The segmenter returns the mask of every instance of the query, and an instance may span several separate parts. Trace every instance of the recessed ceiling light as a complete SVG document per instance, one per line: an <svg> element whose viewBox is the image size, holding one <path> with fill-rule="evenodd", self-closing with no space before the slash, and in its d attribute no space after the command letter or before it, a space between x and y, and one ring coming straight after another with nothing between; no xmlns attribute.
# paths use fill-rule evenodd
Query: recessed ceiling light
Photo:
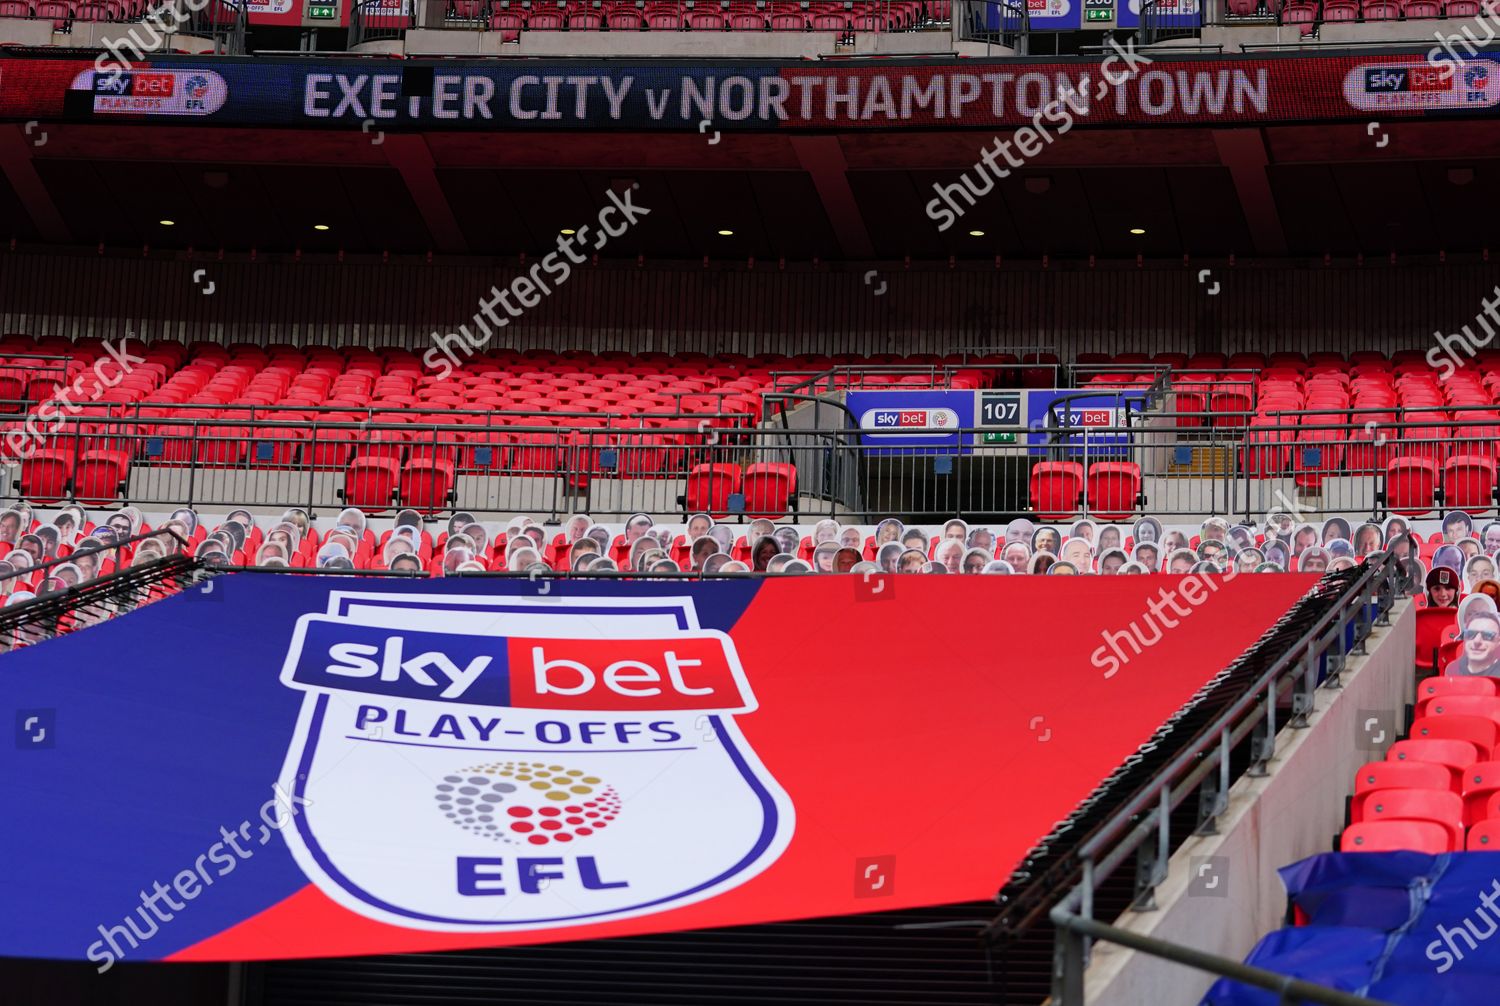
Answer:
<svg viewBox="0 0 1500 1006"><path fill-rule="evenodd" d="M1131 228L1129 231L1130 234L1139 236L1140 235L1144 235L1146 233L1145 229L1137 227L1138 228Z"/></svg>
<svg viewBox="0 0 1500 1006"><path fill-rule="evenodd" d="M985 236L985 231L977 229L968 232L971 237L981 237Z"/></svg>
<svg viewBox="0 0 1500 1006"><path fill-rule="evenodd" d="M729 229L721 229L716 232L720 236L732 236L734 232Z"/></svg>
<svg viewBox="0 0 1500 1006"><path fill-rule="evenodd" d="M315 224L313 227L314 230L319 231L326 231L330 230L329 225L323 224Z"/></svg>
<svg viewBox="0 0 1500 1006"><path fill-rule="evenodd" d="M162 226L166 226L170 227L175 225L175 221L168 219L163 219L158 222Z"/></svg>
<svg viewBox="0 0 1500 1006"><path fill-rule="evenodd" d="M572 236L576 234L576 230L571 228L565 228L560 231L560 235L567 236Z"/></svg>

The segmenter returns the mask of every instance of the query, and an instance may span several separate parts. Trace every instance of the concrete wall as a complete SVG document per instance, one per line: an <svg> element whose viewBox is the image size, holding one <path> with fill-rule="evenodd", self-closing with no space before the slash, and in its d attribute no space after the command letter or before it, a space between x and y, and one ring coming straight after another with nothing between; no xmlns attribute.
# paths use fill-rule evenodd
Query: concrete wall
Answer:
<svg viewBox="0 0 1500 1006"><path fill-rule="evenodd" d="M1133 931L1241 961L1263 935L1281 926L1287 900L1276 869L1326 850L1343 825L1344 799L1352 791L1355 771L1364 762L1379 759L1392 740L1402 709L1414 698L1413 656L1415 617L1410 601L1398 603L1390 626L1377 631L1367 645L1370 655L1352 659L1341 689L1319 689L1308 729L1282 733L1268 777L1241 779L1234 787L1217 836L1188 839L1172 858L1168 879L1157 889L1158 912L1125 914L1116 924ZM1149 1003L1180 1005L1199 1001L1215 977L1146 955L1102 944L1096 947L1087 976L1087 1002L1094 1006L1138 1006ZM1379 721L1366 732L1364 723L1373 717Z"/></svg>

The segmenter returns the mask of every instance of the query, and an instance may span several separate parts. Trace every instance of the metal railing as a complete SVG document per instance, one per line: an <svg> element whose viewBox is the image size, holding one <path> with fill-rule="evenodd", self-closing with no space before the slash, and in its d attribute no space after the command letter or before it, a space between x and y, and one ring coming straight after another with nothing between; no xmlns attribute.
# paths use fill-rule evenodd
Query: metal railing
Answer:
<svg viewBox="0 0 1500 1006"><path fill-rule="evenodd" d="M1337 689L1349 656L1365 653L1364 644L1374 626L1387 624L1391 608L1410 586L1403 566L1391 553L1378 553L1356 568L1323 580L1323 588L1337 587L1338 598L1233 702L1182 747L1148 785L1139 788L1078 846L1072 856L1080 880L1048 913L1056 931L1052 1001L1059 1006L1082 1006L1091 939L1101 939L1313 1002L1341 1006L1368 1006L1369 1000L1340 993L1103 924L1094 918L1096 892L1124 863L1135 861L1134 906L1138 911L1154 908L1153 890L1165 879L1174 842L1171 825L1173 812L1193 798L1197 801L1195 834L1214 834L1218 817L1227 809L1232 776L1231 756L1245 741L1249 744L1247 776L1267 775L1276 750L1279 729L1304 729L1318 688Z"/></svg>
<svg viewBox="0 0 1500 1006"><path fill-rule="evenodd" d="M352 6L350 14L349 45L353 48L363 43L400 39L408 29L416 26L414 0L360 0Z"/></svg>
<svg viewBox="0 0 1500 1006"><path fill-rule="evenodd" d="M1395 509L1409 515L1445 507L1491 512L1500 502L1491 465L1500 455L1500 410L1493 406L1447 406L1435 416L1410 407L1259 410L1252 390L1233 395L1235 382L1221 378L1210 395L1177 377L1119 391L1093 385L1060 394L1029 428L991 426L911 432L862 430L837 396L782 392L763 396L764 423L744 411L605 417L593 413L452 411L450 424L433 423L430 411L245 406L231 418L189 406L91 405L78 415L59 418L24 459L0 455L15 477L0 486L0 499L199 507L300 506L313 511L355 505L374 512L403 504L430 513L465 510L481 514L682 514L709 507L692 478L701 465L733 465L734 484L712 508L728 517L797 515L858 521L896 515L918 520L953 517L986 520L1077 514L1112 519L1219 515L1257 523L1274 509L1380 518ZM796 471L795 491L781 501L760 500L738 477L756 464L790 464ZM1039 504L1033 484L1037 463L1077 462L1078 492L1059 503ZM1140 485L1124 500L1119 485L1084 477L1097 462L1123 462L1138 468ZM1078 401L1113 397L1115 420L1108 426L1078 426ZM14 428L28 402L0 401ZM1397 498L1426 490L1425 504ZM1146 408L1122 407L1139 395Z"/></svg>
<svg viewBox="0 0 1500 1006"><path fill-rule="evenodd" d="M197 581L201 563L183 553L188 543L169 528L107 544L89 545L86 538L74 553L0 576L0 596L11 597L18 581L37 582L36 596L0 607L0 653L56 637L127 613L145 604L176 593ZM100 564L110 559L122 564L125 556L148 540L171 545L160 557L140 556L141 561L123 564L111 572L72 583L51 574L90 555Z"/></svg>
<svg viewBox="0 0 1500 1006"><path fill-rule="evenodd" d="M1031 34L1029 4L1024 0L956 0L956 12L953 17L957 21L960 41L981 42L1010 49L1017 55L1029 55Z"/></svg>
<svg viewBox="0 0 1500 1006"><path fill-rule="evenodd" d="M1195 37L1201 34L1205 13L1201 8L1191 14L1183 13L1181 0L1143 0L1140 15L1140 45L1149 45L1173 39Z"/></svg>
<svg viewBox="0 0 1500 1006"><path fill-rule="evenodd" d="M213 44L212 53L227 55L241 55L246 53L246 36L248 21L246 0L208 0L207 4L200 7L188 5L188 18L182 30L186 33L210 39Z"/></svg>
<svg viewBox="0 0 1500 1006"><path fill-rule="evenodd" d="M428 0L419 26L487 31L555 30L641 32L696 30L837 32L850 35L861 32L898 32L939 29L948 23L949 3L937 0L835 0L837 10L814 0L755 0L753 12L741 4L731 9L730 0L636 0L629 2L598 0ZM367 0L354 9L366 6L378 11L399 0ZM397 34L412 23L394 23L386 27ZM375 36L361 36L360 41L372 40Z"/></svg>

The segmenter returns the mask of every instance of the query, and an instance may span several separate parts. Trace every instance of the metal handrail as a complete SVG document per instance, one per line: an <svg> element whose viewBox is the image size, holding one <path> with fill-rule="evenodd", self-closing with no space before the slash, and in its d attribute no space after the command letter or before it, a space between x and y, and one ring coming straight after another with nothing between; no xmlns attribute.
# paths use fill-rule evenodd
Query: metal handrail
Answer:
<svg viewBox="0 0 1500 1006"><path fill-rule="evenodd" d="M67 556L55 558L46 562L19 569L0 576L0 584L11 579L21 577L30 578L40 571L54 568L75 562L77 557L85 555L94 555L132 546L148 539L159 539L166 535L176 540L179 555L188 547L189 542L171 528L160 528L154 531L137 535L124 540L76 549Z"/></svg>
<svg viewBox="0 0 1500 1006"><path fill-rule="evenodd" d="M1052 920L1061 930L1081 936L1113 943L1171 961L1278 993L1282 1002L1311 1002L1329 1006L1390 1006L1390 1004L1322 986L1222 957L1135 933L1131 931L1074 915L1063 915ZM1055 1000L1059 1006L1070 1006L1082 1000Z"/></svg>
<svg viewBox="0 0 1500 1006"><path fill-rule="evenodd" d="M1214 808L1206 820L1209 825L1227 806L1231 750L1250 733L1256 737L1249 774L1265 774L1276 750L1278 701L1286 691L1293 691L1292 726L1311 711L1318 663L1338 647L1337 660L1330 660L1330 680L1336 684L1348 654L1361 652L1371 627L1385 617L1395 599L1405 595L1406 581L1395 554L1386 552L1371 555L1355 572L1338 603L1329 609L1228 708L1221 713L1164 767L1154 782L1140 789L1078 847L1075 854L1082 866L1082 879L1054 907L1049 916L1058 929L1053 993L1057 1006L1081 1006L1089 936L1120 942L1113 927L1101 927L1092 919L1094 890L1153 835L1158 840L1158 865L1166 863L1171 812L1214 773ZM1333 1006L1370 1001L1307 997ZM1202 954L1201 960L1217 973L1221 959ZM1355 625L1355 647L1345 650L1349 626ZM1161 948L1153 940L1135 947L1150 953ZM1163 877L1153 877L1147 887L1154 887Z"/></svg>

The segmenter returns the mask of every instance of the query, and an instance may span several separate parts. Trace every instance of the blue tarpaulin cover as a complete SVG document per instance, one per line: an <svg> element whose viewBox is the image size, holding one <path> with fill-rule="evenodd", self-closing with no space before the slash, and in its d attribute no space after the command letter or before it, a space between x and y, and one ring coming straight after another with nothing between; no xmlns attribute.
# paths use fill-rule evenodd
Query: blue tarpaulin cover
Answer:
<svg viewBox="0 0 1500 1006"><path fill-rule="evenodd" d="M1500 1002L1500 859L1489 852L1434 855L1409 852L1384 853L1321 853L1279 871L1302 925L1273 932L1261 940L1246 959L1247 964L1398 1006L1488 1006ZM1202 1001L1207 1006L1272 1006L1283 1001L1274 993L1221 978Z"/></svg>

